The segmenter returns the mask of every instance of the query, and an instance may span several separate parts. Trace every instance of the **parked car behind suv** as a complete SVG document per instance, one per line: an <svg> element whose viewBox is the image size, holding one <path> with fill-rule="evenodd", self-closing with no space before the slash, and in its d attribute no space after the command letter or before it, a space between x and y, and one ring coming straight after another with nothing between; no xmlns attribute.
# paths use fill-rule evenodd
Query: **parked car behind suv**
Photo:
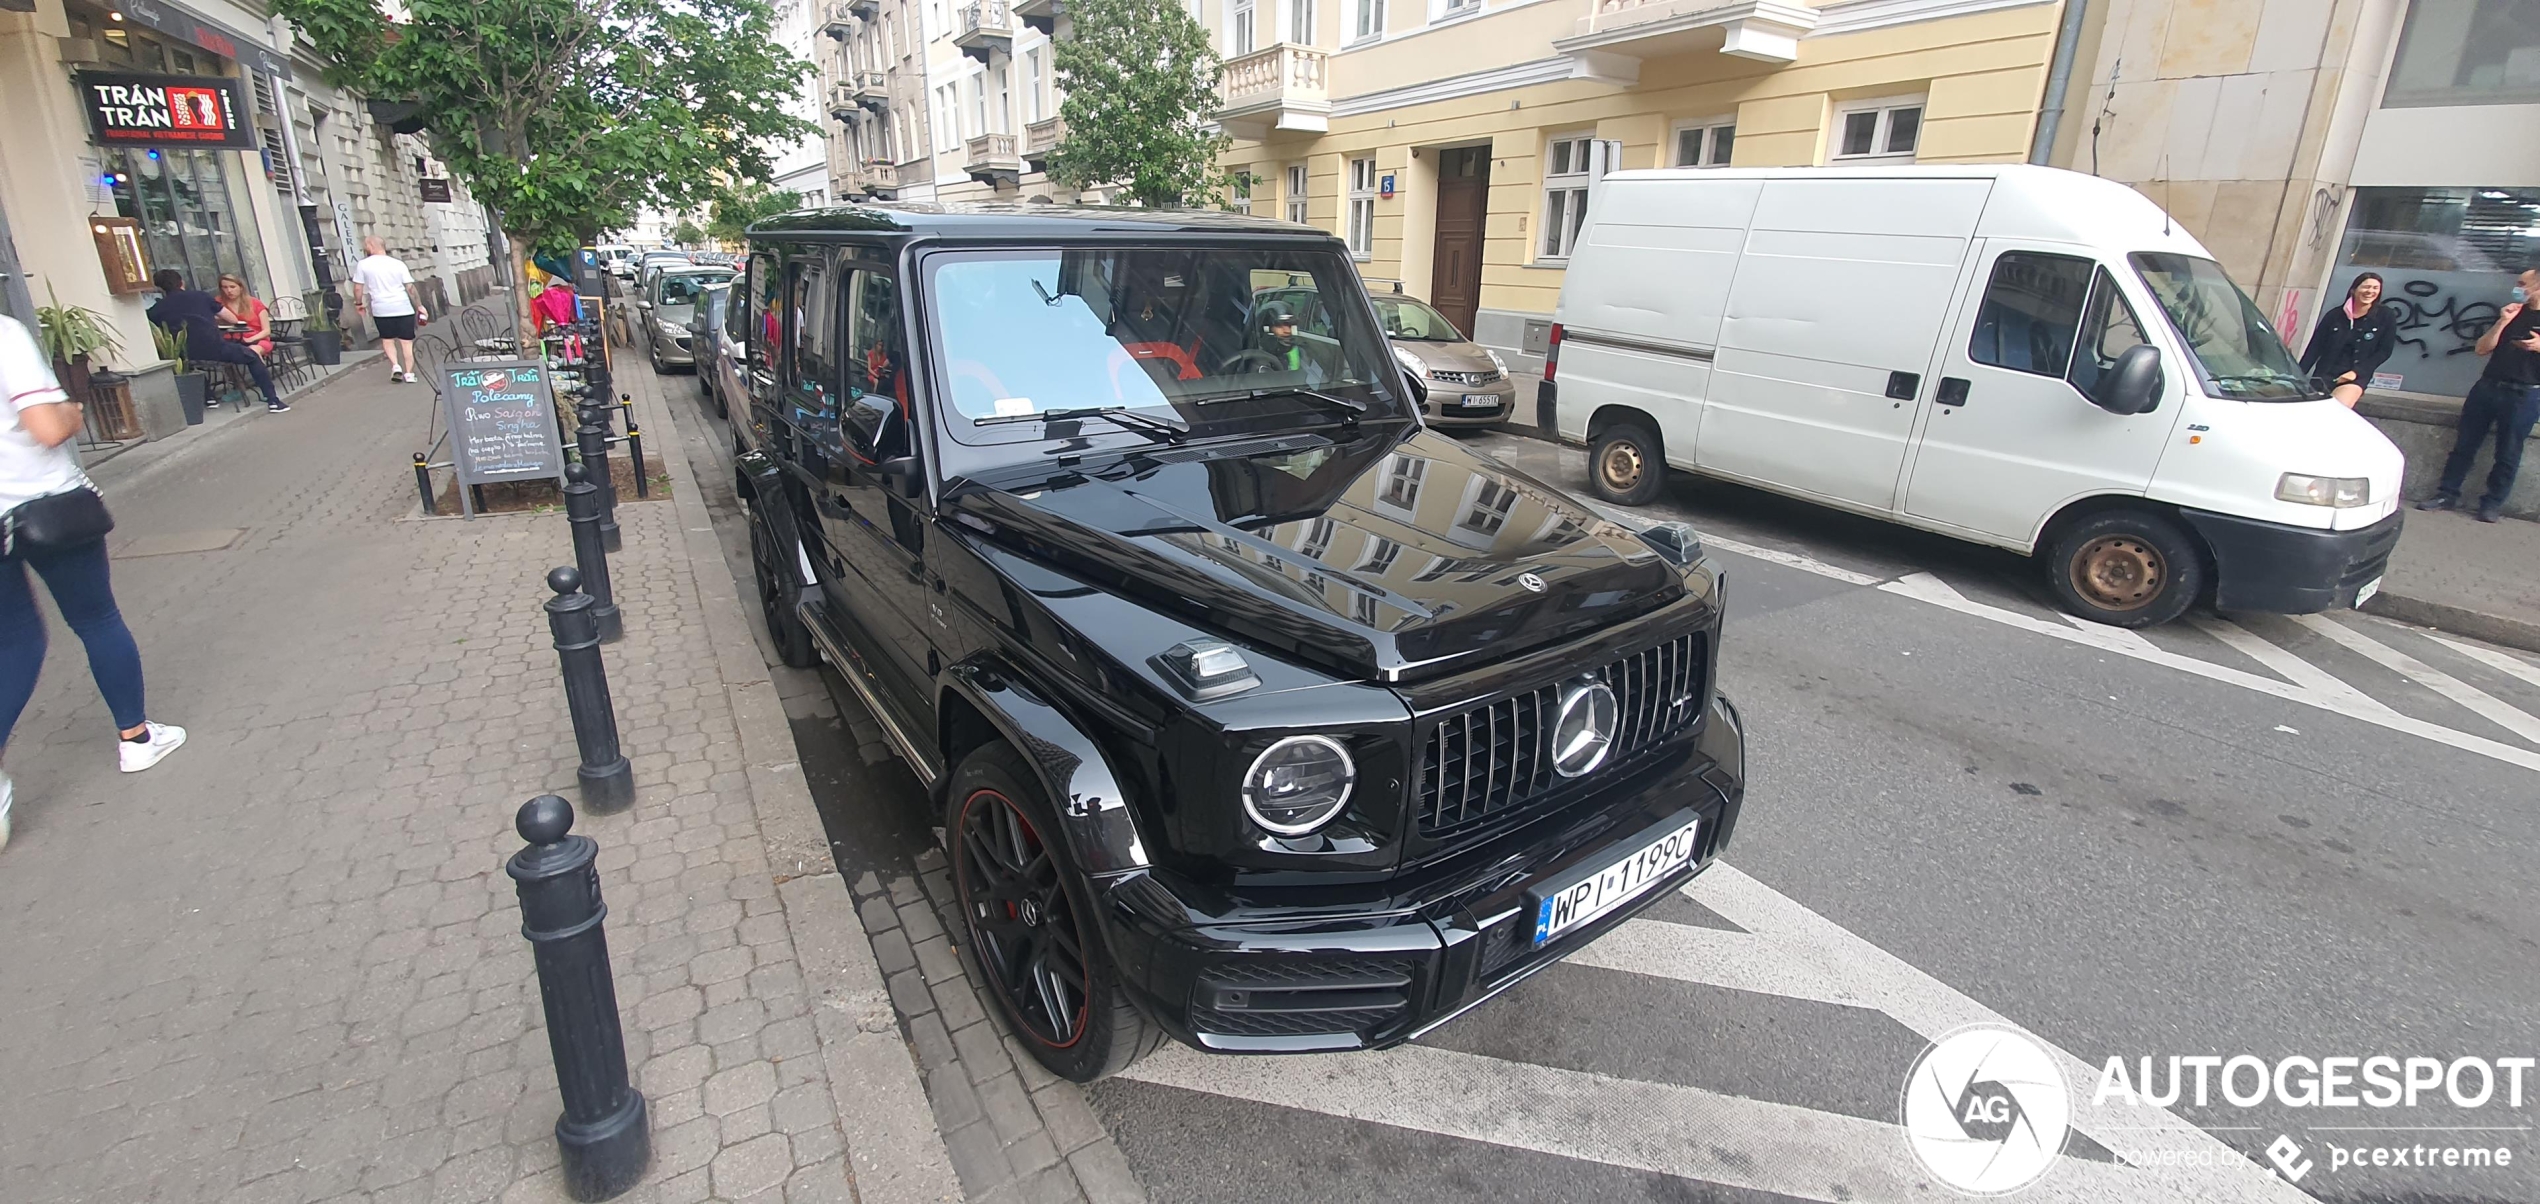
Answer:
<svg viewBox="0 0 2540 1204"><path fill-rule="evenodd" d="M931 793L966 931L1002 1020L1051 1072L1083 1082L1120 1070L1168 1036L1205 1050L1265 1053L1382 1047L1409 1040L1578 948L1710 865L1732 834L1743 793L1741 722L1714 687L1722 582L1687 527L1630 532L1531 478L1425 428L1343 243L1296 226L1227 214L983 206L841 208L776 217L755 228L733 303L749 406L734 422L764 621L790 664L829 659ZM1313 337L1261 328L1256 292L1310 286L1329 320Z"/></svg>
<svg viewBox="0 0 2540 1204"><path fill-rule="evenodd" d="M732 274L729 268L701 266L671 268L658 274L638 303L650 361L656 373L675 367L693 366L691 320L698 301L714 285L728 285Z"/></svg>

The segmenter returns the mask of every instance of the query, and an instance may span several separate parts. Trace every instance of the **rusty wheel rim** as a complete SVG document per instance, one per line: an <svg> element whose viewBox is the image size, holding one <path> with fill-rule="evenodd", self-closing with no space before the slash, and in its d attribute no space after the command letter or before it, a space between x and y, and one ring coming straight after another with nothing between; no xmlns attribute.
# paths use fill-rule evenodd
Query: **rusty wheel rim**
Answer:
<svg viewBox="0 0 2540 1204"><path fill-rule="evenodd" d="M1609 445L1600 457L1598 469L1603 482L1611 492L1626 493L1636 487L1647 467L1639 449L1628 443L1619 441Z"/></svg>
<svg viewBox="0 0 2540 1204"><path fill-rule="evenodd" d="M2094 538L2077 551L2069 566L2070 581L2079 595L2099 607L2114 611L2134 611L2148 606L2160 595L2168 580L2166 561L2160 552L2146 541L2133 535L2111 534Z"/></svg>

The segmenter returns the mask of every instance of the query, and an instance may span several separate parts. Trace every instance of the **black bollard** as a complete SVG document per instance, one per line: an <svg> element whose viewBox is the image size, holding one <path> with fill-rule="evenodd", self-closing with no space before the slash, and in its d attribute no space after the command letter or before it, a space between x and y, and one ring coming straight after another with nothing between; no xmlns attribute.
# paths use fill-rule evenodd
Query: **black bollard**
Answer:
<svg viewBox="0 0 2540 1204"><path fill-rule="evenodd" d="M622 535L614 516L615 494L612 475L609 470L608 439L606 432L596 421L596 414L605 413L605 402L595 406L585 405L580 412L582 422L576 433L576 442L583 466L590 480L600 491L600 530L606 551L615 552L622 548Z"/></svg>
<svg viewBox="0 0 2540 1204"><path fill-rule="evenodd" d="M546 582L557 596L544 603L558 655L580 760L577 776L585 804L594 812L604 814L626 809L634 799L630 761L622 754L601 652L595 599L580 590L582 579L578 571L568 566L551 569Z"/></svg>
<svg viewBox="0 0 2540 1204"><path fill-rule="evenodd" d="M516 830L529 845L509 859L507 871L515 880L523 921L522 933L533 945L551 1051L564 1108L556 1127L565 1189L577 1201L604 1201L638 1184L649 1165L648 1103L630 1081L603 924L606 913L596 867L596 844L589 837L568 835L575 816L568 801L550 793L528 801L516 814Z"/></svg>
<svg viewBox="0 0 2540 1204"><path fill-rule="evenodd" d="M437 515L436 503L431 486L428 459L423 453L417 453L412 457L423 513L428 516Z"/></svg>
<svg viewBox="0 0 2540 1204"><path fill-rule="evenodd" d="M640 499L648 497L648 479L642 449L641 432L634 424L630 413L626 439L629 452L629 460L633 473L636 496Z"/></svg>
<svg viewBox="0 0 2540 1204"><path fill-rule="evenodd" d="M605 547L599 529L599 489L589 482L586 470L579 464L566 466L566 508L582 591L594 599L593 613L600 642L609 643L622 639L622 613L613 600Z"/></svg>

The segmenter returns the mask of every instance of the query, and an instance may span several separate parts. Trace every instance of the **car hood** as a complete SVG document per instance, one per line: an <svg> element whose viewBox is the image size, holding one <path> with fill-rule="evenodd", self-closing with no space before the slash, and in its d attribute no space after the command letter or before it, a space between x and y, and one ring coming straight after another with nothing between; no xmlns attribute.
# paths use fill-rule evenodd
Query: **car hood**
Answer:
<svg viewBox="0 0 2540 1204"><path fill-rule="evenodd" d="M651 312L655 319L675 327L690 327L694 312L694 304L663 303L655 305Z"/></svg>
<svg viewBox="0 0 2540 1204"><path fill-rule="evenodd" d="M1243 642L1264 645L1362 680L1414 681L1586 634L1676 600L1685 591L1682 573L1630 533L1545 485L1433 432L1369 434L1343 443L1297 434L1218 447L1162 448L1130 455L1108 468L959 483L946 499L959 525L1078 576Z"/></svg>
<svg viewBox="0 0 2540 1204"><path fill-rule="evenodd" d="M1426 371L1475 372L1494 372L1499 370L1480 345L1468 342L1443 342L1412 340L1397 340L1392 343L1418 360Z"/></svg>

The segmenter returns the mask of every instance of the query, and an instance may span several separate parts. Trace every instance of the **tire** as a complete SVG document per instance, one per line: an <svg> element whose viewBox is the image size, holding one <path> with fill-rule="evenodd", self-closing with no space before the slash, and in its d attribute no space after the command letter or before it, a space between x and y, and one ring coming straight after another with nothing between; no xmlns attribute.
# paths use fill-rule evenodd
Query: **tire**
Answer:
<svg viewBox="0 0 2540 1204"><path fill-rule="evenodd" d="M764 522L753 518L750 524L753 569L764 623L781 663L790 668L810 668L818 662L817 650L807 625L794 606L798 590L791 565L779 561L777 543L768 535Z"/></svg>
<svg viewBox="0 0 2540 1204"><path fill-rule="evenodd" d="M2043 558L2048 585L2062 606L2075 615L2103 624L2131 628L2156 626L2178 618L2203 592L2207 576L2200 546L2177 522L2156 512L2121 508L2090 515L2071 524L2058 535Z"/></svg>
<svg viewBox="0 0 2540 1204"><path fill-rule="evenodd" d="M1589 465L1590 491L1600 499L1620 505L1643 505L1656 500L1665 485L1666 467L1660 438L1646 427L1635 422L1618 422L1604 429L1592 442Z"/></svg>
<svg viewBox="0 0 2540 1204"><path fill-rule="evenodd" d="M1000 1018L1024 1049L1054 1075L1083 1084L1120 1072L1161 1045L1165 1034L1131 1003L1097 927L1095 900L1067 850L1053 811L1021 757L1003 742L991 742L966 757L949 780L945 831L965 936Z"/></svg>

